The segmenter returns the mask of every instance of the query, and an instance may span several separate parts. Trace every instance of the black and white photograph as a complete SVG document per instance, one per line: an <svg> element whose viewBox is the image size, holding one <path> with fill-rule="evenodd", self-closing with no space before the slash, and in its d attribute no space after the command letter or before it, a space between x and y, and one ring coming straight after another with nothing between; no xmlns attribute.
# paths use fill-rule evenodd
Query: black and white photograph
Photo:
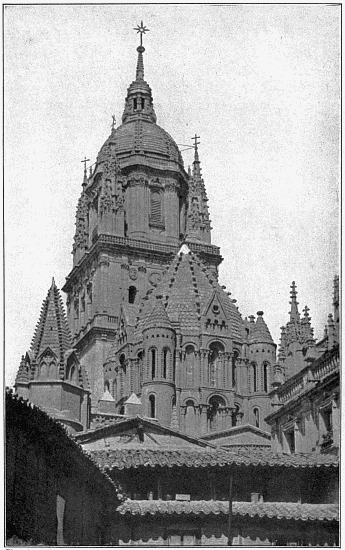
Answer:
<svg viewBox="0 0 345 550"><path fill-rule="evenodd" d="M8 4L3 4L4 320L5 547L206 546L299 546L304 547L339 546L341 406L340 372L341 220L341 4L240 4L91 4Z"/></svg>

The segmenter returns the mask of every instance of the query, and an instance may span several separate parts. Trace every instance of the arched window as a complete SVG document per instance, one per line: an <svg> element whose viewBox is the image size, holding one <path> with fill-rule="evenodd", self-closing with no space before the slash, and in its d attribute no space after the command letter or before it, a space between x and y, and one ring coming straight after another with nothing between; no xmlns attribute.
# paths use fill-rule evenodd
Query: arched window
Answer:
<svg viewBox="0 0 345 550"><path fill-rule="evenodd" d="M152 348L150 352L151 356L151 377L153 380L156 376L156 349L154 348Z"/></svg>
<svg viewBox="0 0 345 550"><path fill-rule="evenodd" d="M269 390L269 365L268 363L264 363L263 366L263 389L266 394Z"/></svg>
<svg viewBox="0 0 345 550"><path fill-rule="evenodd" d="M137 354L138 361L137 366L138 364L137 371L137 392L138 394L141 390L142 383L143 369L143 353L142 351Z"/></svg>
<svg viewBox="0 0 345 550"><path fill-rule="evenodd" d="M149 414L151 418L155 418L156 416L156 403L155 396L151 394L149 397Z"/></svg>
<svg viewBox="0 0 345 550"><path fill-rule="evenodd" d="M185 424L185 429L186 433L193 434L195 435L196 426L195 423L195 410L194 401L190 400L186 402Z"/></svg>
<svg viewBox="0 0 345 550"><path fill-rule="evenodd" d="M235 389L236 389L237 385L237 380L236 363L239 355L237 351L235 351L232 358L232 388Z"/></svg>
<svg viewBox="0 0 345 550"><path fill-rule="evenodd" d="M209 383L211 387L217 387L219 384L220 369L221 365L220 358L220 353L224 350L223 346L219 342L215 342L210 345L209 364Z"/></svg>
<svg viewBox="0 0 345 550"><path fill-rule="evenodd" d="M194 363L195 358L194 347L190 345L188 345L185 350L186 354L186 383L187 387L192 387L193 385Z"/></svg>
<svg viewBox="0 0 345 550"><path fill-rule="evenodd" d="M223 428L222 421L221 408L225 406L225 402L223 398L219 396L213 396L209 402L209 410L208 414L209 418L209 426L211 431L219 430Z"/></svg>
<svg viewBox="0 0 345 550"><path fill-rule="evenodd" d="M40 369L40 378L43 379L47 379L48 377L48 367L47 363L43 361L41 364Z"/></svg>
<svg viewBox="0 0 345 550"><path fill-rule="evenodd" d="M253 411L253 415L254 425L259 428L260 426L260 413L258 408L254 408Z"/></svg>
<svg viewBox="0 0 345 550"><path fill-rule="evenodd" d="M150 222L154 224L160 224L162 221L162 195L158 189L152 189L151 191L150 210Z"/></svg>
<svg viewBox="0 0 345 550"><path fill-rule="evenodd" d="M252 363L251 366L252 385L252 390L253 392L257 392L258 391L257 376L257 367L255 363Z"/></svg>
<svg viewBox="0 0 345 550"><path fill-rule="evenodd" d="M120 415L124 415L125 413L125 407L123 404L120 408L119 413Z"/></svg>
<svg viewBox="0 0 345 550"><path fill-rule="evenodd" d="M231 416L232 416L231 421L232 419L232 427L233 427L237 426L238 422L238 417L240 409L239 405L237 404L236 404Z"/></svg>
<svg viewBox="0 0 345 550"><path fill-rule="evenodd" d="M55 379L57 377L57 373L56 364L54 361L50 363L49 368L49 378L51 379Z"/></svg>
<svg viewBox="0 0 345 550"><path fill-rule="evenodd" d="M163 370L162 377L166 379L167 378L169 362L169 356L170 352L168 349L164 349L163 354Z"/></svg>
<svg viewBox="0 0 345 550"><path fill-rule="evenodd" d="M137 290L135 286L130 286L128 292L128 300L129 304L133 304L135 303L136 293L137 295Z"/></svg>
<svg viewBox="0 0 345 550"><path fill-rule="evenodd" d="M117 400L117 380L115 379L113 380L112 389L112 395L116 402Z"/></svg>
<svg viewBox="0 0 345 550"><path fill-rule="evenodd" d="M120 366L124 373L124 374L126 373L126 369L125 356L124 354L121 354L120 359Z"/></svg>

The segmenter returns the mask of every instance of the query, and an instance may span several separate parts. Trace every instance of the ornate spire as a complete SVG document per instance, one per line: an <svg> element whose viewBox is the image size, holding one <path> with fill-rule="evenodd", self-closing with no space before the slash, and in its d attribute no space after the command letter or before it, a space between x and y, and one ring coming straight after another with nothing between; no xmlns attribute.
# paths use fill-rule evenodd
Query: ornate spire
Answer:
<svg viewBox="0 0 345 550"><path fill-rule="evenodd" d="M84 162L84 174L82 186L82 192L78 202L76 214L76 229L74 237L73 250L73 254L77 254L77 258L75 255L74 261L78 262L88 245L87 217L88 205L87 207L88 199L85 190L88 184L86 169L86 162L89 160L85 158L82 162Z"/></svg>
<svg viewBox="0 0 345 550"><path fill-rule="evenodd" d="M16 386L19 383L26 383L26 385L29 381L29 375L24 355L22 355L22 356L19 368L16 376L15 383Z"/></svg>
<svg viewBox="0 0 345 550"><path fill-rule="evenodd" d="M40 354L48 348L55 354L60 362L60 365L64 365L65 353L73 347L71 335L68 326L66 317L60 293L56 286L53 277L52 282L46 298L43 303L39 320L36 327L30 350L35 361Z"/></svg>
<svg viewBox="0 0 345 550"><path fill-rule="evenodd" d="M194 140L194 151L193 172L193 179L197 180L201 179L200 161L199 158L198 149L198 145L201 143L197 140L201 138L195 134L193 138L190 139Z"/></svg>
<svg viewBox="0 0 345 550"><path fill-rule="evenodd" d="M313 330L311 327L311 322L310 324L311 319L309 315L309 309L306 304L306 306L303 310L304 315L301 321L301 339L302 343L307 343L312 346L315 342L313 336Z"/></svg>
<svg viewBox="0 0 345 550"><path fill-rule="evenodd" d="M88 183L87 172L86 163L90 161L90 159L86 159L86 155L83 160L80 162L84 163L84 174L82 186L84 190L87 185Z"/></svg>
<svg viewBox="0 0 345 550"><path fill-rule="evenodd" d="M187 239L192 240L196 240L208 243L211 243L211 228L207 203L208 200L204 183L201 174L199 155L198 151L199 137L196 135L190 139L194 140L194 157L192 173L189 180L189 199L187 218Z"/></svg>
<svg viewBox="0 0 345 550"><path fill-rule="evenodd" d="M136 72L136 80L144 80L144 71L143 54L145 50L145 49L142 44L142 38L143 34L147 34L145 33L150 31L143 25L143 21L141 21L141 25L139 25L135 28L133 29L137 31L137 33L140 33L140 47L139 45L137 49L138 53L138 56Z"/></svg>
<svg viewBox="0 0 345 550"><path fill-rule="evenodd" d="M300 315L298 311L297 293L295 281L293 281L291 286L291 290L290 295L291 293L291 300L289 303L291 306L291 311L289 312L290 316L290 322L295 322L300 320Z"/></svg>
<svg viewBox="0 0 345 550"><path fill-rule="evenodd" d="M156 115L153 106L153 102L151 89L144 79L144 70L143 53L145 49L142 44L142 35L149 31L143 24L142 20L140 24L135 29L140 35L140 44L137 49L138 53L138 57L136 69L136 79L129 87L126 99L125 108L122 118L123 123L136 121L138 125L142 121L143 121L156 123ZM140 127L136 130L140 133Z"/></svg>

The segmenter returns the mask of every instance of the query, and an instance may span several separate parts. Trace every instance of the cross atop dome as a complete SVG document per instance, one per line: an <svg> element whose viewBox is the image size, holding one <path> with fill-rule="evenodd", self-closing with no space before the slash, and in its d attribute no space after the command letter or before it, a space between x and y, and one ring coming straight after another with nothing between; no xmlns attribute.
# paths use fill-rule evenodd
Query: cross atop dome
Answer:
<svg viewBox="0 0 345 550"><path fill-rule="evenodd" d="M139 47L142 47L142 35L145 34L147 33L145 32L149 32L149 29L145 28L147 27L143 25L143 21L141 21L140 27L138 24L137 27L132 30L137 30L137 33L140 33L140 45L137 50L139 51Z"/></svg>

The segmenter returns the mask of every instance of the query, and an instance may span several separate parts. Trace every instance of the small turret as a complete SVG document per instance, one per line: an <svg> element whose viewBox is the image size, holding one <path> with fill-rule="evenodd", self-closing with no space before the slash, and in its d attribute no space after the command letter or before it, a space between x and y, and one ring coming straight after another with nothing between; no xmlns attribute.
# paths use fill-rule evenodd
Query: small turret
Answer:
<svg viewBox="0 0 345 550"><path fill-rule="evenodd" d="M176 342L175 331L164 307L161 294L157 294L156 300L150 313L144 322L143 331L143 335L145 355L147 363L144 369L142 396L142 401L145 412L147 416L157 418L160 423L169 427L171 423L172 405L175 394L175 371L174 358Z"/></svg>

